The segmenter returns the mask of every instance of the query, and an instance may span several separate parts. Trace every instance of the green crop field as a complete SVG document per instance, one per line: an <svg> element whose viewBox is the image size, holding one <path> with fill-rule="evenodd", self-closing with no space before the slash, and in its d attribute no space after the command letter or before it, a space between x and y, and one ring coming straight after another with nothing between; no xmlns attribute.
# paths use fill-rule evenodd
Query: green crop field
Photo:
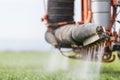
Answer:
<svg viewBox="0 0 120 80"><path fill-rule="evenodd" d="M74 67L78 62L75 60L68 60L69 66L68 64L68 69L60 69L60 68L54 71L48 71L49 66L50 68L50 62L49 64L50 58L51 55L47 53L0 53L0 80L79 80L81 79L76 79L76 76L72 76L70 75L73 71L74 73L74 68L76 67ZM111 63L102 63L100 75L99 80L120 80L120 62L118 58L113 62ZM61 65L61 62L58 61L58 66ZM79 63L82 64L82 63L83 62ZM77 72L76 75L78 74ZM87 78L87 75L86 76Z"/></svg>

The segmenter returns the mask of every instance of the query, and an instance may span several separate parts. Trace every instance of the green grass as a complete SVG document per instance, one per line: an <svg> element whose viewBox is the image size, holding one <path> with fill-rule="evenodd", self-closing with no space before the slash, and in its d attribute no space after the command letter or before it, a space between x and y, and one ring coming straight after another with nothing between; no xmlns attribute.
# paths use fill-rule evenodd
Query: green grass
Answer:
<svg viewBox="0 0 120 80"><path fill-rule="evenodd" d="M50 54L42 53L0 53L0 80L74 80L76 79L68 75L69 74L73 71L73 68L75 64L76 63L78 62L74 60L69 60L69 69L67 70L58 69L57 71L51 72L47 71L47 68L50 66L48 65ZM120 62L117 58L114 62L110 63L103 63L102 66L100 76L100 80L120 80Z"/></svg>
<svg viewBox="0 0 120 80"><path fill-rule="evenodd" d="M101 74L101 78L100 76L101 80L120 80L120 61L117 57L116 60L114 62L110 63L104 63L103 62L102 67L101 70L102 68Z"/></svg>

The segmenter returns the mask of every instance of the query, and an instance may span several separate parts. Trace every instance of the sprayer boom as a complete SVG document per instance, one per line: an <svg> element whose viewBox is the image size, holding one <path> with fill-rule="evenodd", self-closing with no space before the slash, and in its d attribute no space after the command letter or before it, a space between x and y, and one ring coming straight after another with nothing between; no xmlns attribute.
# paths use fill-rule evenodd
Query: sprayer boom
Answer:
<svg viewBox="0 0 120 80"><path fill-rule="evenodd" d="M115 55L112 54L113 51L117 51L120 53L120 28L115 29L117 28L116 27L115 25L117 21L119 24L119 20L116 20L119 13L117 15L118 8L120 5L120 0L80 0L81 5L77 6L81 8L81 21L75 22L73 18L74 14L74 9L75 3L74 5L75 0L48 0L48 11L46 16L42 19L46 21L47 31L45 35L45 37L48 43L59 49L62 54L63 55L69 58L74 59L80 59L84 60L88 59L88 56L91 57L91 61L98 61L100 58L101 56L101 61L104 62L111 62L115 60ZM74 55L66 55L62 52L61 48L71 48L74 53ZM119 29L119 31L115 31L118 29ZM118 54L119 57L120 55L120 54Z"/></svg>

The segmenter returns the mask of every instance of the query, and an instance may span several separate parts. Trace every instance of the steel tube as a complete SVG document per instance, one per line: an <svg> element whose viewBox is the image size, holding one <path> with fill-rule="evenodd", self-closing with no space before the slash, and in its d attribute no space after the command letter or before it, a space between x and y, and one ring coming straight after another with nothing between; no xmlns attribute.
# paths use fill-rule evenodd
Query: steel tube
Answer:
<svg viewBox="0 0 120 80"><path fill-rule="evenodd" d="M110 13L111 15L110 8L110 4L111 0L92 0L92 15L93 13L92 18L92 23L94 23L98 25L99 26L103 26L107 29L105 30L109 30L110 24Z"/></svg>
<svg viewBox="0 0 120 80"><path fill-rule="evenodd" d="M62 45L69 45L70 46L75 44L78 45L80 43L82 43L86 40L94 35L98 35L96 32L96 28L98 27L94 24L90 23L86 24L79 25L77 26L73 24L74 25L66 25L59 28L55 30L55 36L59 44L60 43Z"/></svg>
<svg viewBox="0 0 120 80"><path fill-rule="evenodd" d="M91 37L91 36L96 34L96 30L97 26L95 24L89 23L87 24L80 25L78 26L73 28L72 33L72 37L75 41L80 42L82 42L86 39L90 37Z"/></svg>

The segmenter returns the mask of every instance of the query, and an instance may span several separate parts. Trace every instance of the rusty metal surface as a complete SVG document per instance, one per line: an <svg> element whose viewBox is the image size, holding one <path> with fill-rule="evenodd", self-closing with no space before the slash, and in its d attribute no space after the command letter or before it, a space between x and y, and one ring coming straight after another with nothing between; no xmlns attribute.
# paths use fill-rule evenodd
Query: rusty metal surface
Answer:
<svg viewBox="0 0 120 80"><path fill-rule="evenodd" d="M76 26L77 25L72 24L66 25L59 28L55 30L55 36L59 44L64 45L69 45L71 47L73 45L79 45L81 44L79 43L84 43L80 45L83 45L83 46L86 45L90 44L99 39L100 39L99 36L96 31L97 27L95 24L87 23L89 24L84 24Z"/></svg>
<svg viewBox="0 0 120 80"><path fill-rule="evenodd" d="M91 37L91 36L96 34L96 30L97 26L95 24L89 23L87 24L83 24L73 28L72 32L72 36L74 40L78 42L82 42L86 39L90 37Z"/></svg>

